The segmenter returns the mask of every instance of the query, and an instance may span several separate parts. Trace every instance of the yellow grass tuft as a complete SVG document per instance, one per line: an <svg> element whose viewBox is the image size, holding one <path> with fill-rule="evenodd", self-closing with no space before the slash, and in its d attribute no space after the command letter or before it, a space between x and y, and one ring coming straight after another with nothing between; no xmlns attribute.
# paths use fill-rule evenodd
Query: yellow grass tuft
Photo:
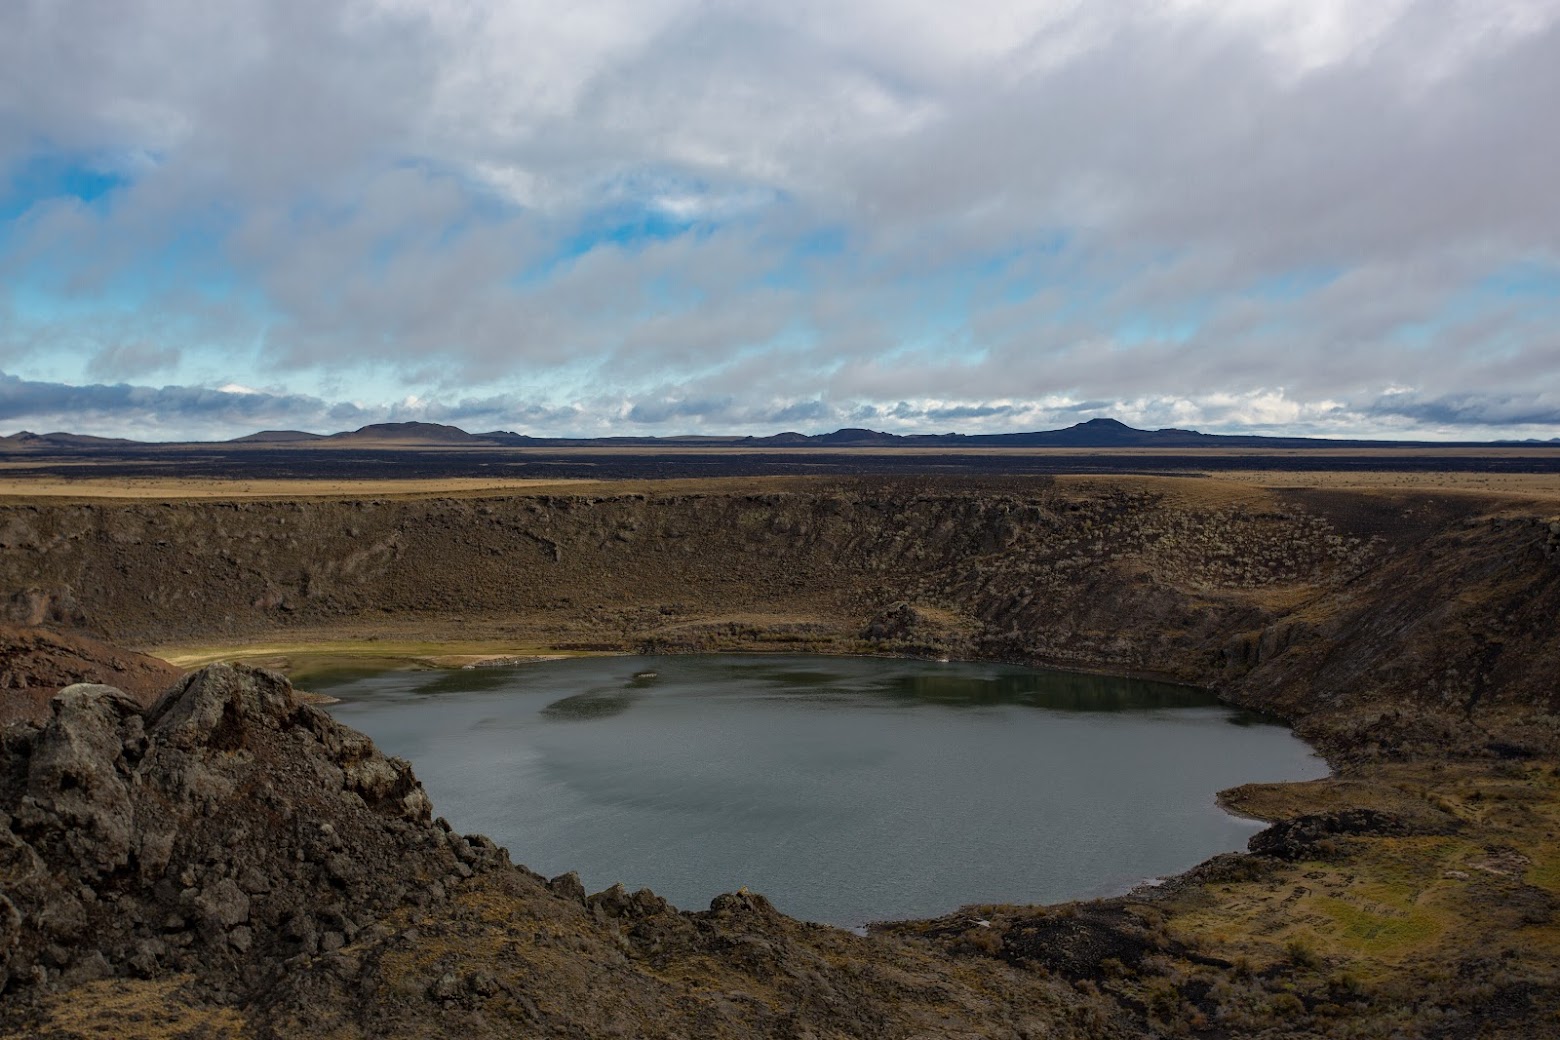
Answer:
<svg viewBox="0 0 1560 1040"><path fill-rule="evenodd" d="M146 981L108 980L80 985L58 996L45 1010L39 1031L52 1037L91 1040L173 1040L197 1036L205 1040L234 1040L250 1034L244 1018L232 1008L190 1004L179 991L190 980L188 976ZM22 1034L12 1033L0 1040L23 1040Z"/></svg>

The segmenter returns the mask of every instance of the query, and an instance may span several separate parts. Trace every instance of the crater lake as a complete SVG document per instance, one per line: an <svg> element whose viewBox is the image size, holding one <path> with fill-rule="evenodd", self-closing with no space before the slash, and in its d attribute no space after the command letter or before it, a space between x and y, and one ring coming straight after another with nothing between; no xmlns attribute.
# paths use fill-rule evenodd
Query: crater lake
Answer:
<svg viewBox="0 0 1560 1040"><path fill-rule="evenodd" d="M491 668L315 673L305 686L341 699L331 713L371 736L384 752L409 759L440 814L462 833L483 833L509 849L513 859L546 876L577 870L588 889L648 887L684 909L701 909L714 895L746 886L798 918L852 927L874 920L936 916L970 903L1043 903L1111 894L1188 868L1218 852L1241 849L1261 824L1228 815L1215 804L1217 791L1240 783L1313 779L1327 774L1326 764L1282 725L1227 706L1205 691L1161 682L987 664L809 656L715 655L592 657Z"/></svg>

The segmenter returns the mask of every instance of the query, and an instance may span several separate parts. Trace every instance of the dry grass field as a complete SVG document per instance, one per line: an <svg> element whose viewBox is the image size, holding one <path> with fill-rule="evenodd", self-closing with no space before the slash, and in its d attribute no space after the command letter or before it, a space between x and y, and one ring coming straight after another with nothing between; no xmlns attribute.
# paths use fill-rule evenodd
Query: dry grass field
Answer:
<svg viewBox="0 0 1560 1040"><path fill-rule="evenodd" d="M833 478L810 476L752 476L656 479L510 478L310 478L226 479L170 476L97 476L90 464L81 464L81 476L65 477L32 474L26 463L0 463L0 502L24 502L28 500L265 500L499 496L556 488L562 491L607 494L708 491L720 493L781 490ZM1055 480L1076 487L1135 486L1211 501L1221 497L1234 501L1254 498L1250 489L1318 488L1369 492L1497 495L1532 501L1560 500L1560 473L1326 469L1316 470L1231 469L1212 473L1057 475ZM909 455L931 455L909 449L883 449ZM1068 449L1048 449L1051 454L1078 453ZM1112 457L1130 458L1133 453L1121 453Z"/></svg>
<svg viewBox="0 0 1560 1040"><path fill-rule="evenodd" d="M557 480L506 478L386 479L205 479L179 477L94 477L87 466L79 478L25 476L22 469L0 467L0 501L53 500L277 500L376 497L417 497L498 495L550 487L573 487L595 482L575 479Z"/></svg>
<svg viewBox="0 0 1560 1040"><path fill-rule="evenodd" d="M1360 471L1329 470L1307 471L1234 470L1219 472L1217 481L1271 488L1324 488L1341 490L1498 495L1531 500L1560 500L1560 474L1487 472Z"/></svg>

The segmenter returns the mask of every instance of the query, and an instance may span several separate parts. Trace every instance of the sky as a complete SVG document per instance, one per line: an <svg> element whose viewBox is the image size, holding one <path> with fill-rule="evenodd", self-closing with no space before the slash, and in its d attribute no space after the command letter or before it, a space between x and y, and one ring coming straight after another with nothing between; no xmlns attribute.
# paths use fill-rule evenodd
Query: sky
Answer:
<svg viewBox="0 0 1560 1040"><path fill-rule="evenodd" d="M268 427L328 432L405 419L565 436L823 432L846 426L921 433L1046 430L1105 415L1144 428L1352 437L1479 439L1560 437L1560 0L1047 0L527 0L10 0L0 5L0 433L59 430L151 440L228 438Z"/></svg>

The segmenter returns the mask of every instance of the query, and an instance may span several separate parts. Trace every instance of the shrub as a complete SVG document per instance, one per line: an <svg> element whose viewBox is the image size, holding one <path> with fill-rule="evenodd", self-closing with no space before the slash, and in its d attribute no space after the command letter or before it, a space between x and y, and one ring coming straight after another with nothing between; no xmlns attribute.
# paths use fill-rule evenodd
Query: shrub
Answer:
<svg viewBox="0 0 1560 1040"><path fill-rule="evenodd" d="M1320 964L1320 957L1303 938L1296 936L1286 941L1285 952L1290 963L1297 967L1314 969Z"/></svg>
<svg viewBox="0 0 1560 1040"><path fill-rule="evenodd" d="M1269 1009L1272 1016L1281 1020L1302 1016L1305 1012L1305 1006L1299 997L1292 993L1280 993L1275 995L1269 1004Z"/></svg>

